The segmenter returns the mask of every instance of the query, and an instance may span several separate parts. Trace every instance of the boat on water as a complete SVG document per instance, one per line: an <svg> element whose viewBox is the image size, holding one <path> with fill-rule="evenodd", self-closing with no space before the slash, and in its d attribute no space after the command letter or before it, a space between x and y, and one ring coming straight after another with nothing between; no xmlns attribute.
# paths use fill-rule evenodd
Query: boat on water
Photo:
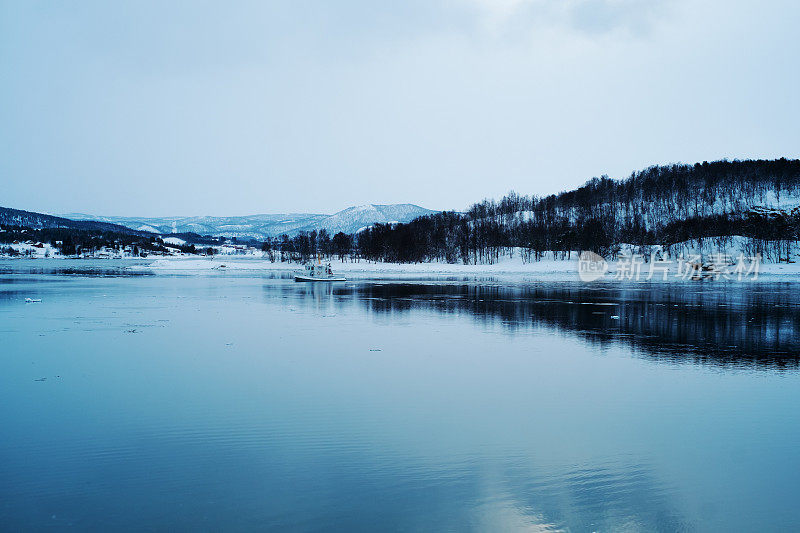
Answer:
<svg viewBox="0 0 800 533"><path fill-rule="evenodd" d="M297 282L341 282L346 281L346 278L339 276L333 274L330 263L323 265L322 264L319 258L317 264L310 262L306 264L303 271L295 274L294 279Z"/></svg>

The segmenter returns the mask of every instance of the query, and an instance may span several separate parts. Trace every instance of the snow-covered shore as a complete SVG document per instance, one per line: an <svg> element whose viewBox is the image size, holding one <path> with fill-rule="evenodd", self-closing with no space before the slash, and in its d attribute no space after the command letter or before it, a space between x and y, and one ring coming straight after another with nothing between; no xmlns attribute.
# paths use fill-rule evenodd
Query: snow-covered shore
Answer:
<svg viewBox="0 0 800 533"><path fill-rule="evenodd" d="M505 257L496 263L472 265L441 263L384 263L361 260L356 262L335 260L330 261L334 273L347 274L351 278L409 276L469 275L480 276L491 275L520 277L536 279L579 281L577 256L570 260L545 259L538 261L525 262L519 257ZM147 264L129 266L130 269L151 271L155 273L191 273L235 271L288 272L300 269L302 265L285 262L271 262L265 259L239 258L217 258L212 259L182 258L161 258ZM780 264L760 264L757 281L800 281L800 263ZM677 274L677 263L673 267L664 280L662 273L656 273L648 279L649 265L645 264L638 275L625 278L641 281L686 281ZM608 271L601 279L613 281L626 266L623 261L609 262ZM744 277L745 281L752 278L752 274ZM731 279L736 280L738 276L732 275Z"/></svg>
<svg viewBox="0 0 800 533"><path fill-rule="evenodd" d="M458 274L503 273L577 273L577 261L560 261L548 260L536 262L524 263L518 259L506 259L493 264L468 265L433 262L434 263L385 263L362 260L357 262L334 260L329 261L334 271L338 273ZM286 262L272 262L260 259L215 258L211 259L194 259L166 258L156 260L148 265L137 265L130 268L158 271L184 271L233 270L272 271L291 271L301 269L302 264Z"/></svg>

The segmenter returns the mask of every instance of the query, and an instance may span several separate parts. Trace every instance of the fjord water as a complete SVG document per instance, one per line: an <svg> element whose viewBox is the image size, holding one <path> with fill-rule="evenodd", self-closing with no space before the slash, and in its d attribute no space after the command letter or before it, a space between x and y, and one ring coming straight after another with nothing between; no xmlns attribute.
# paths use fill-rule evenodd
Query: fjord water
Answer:
<svg viewBox="0 0 800 533"><path fill-rule="evenodd" d="M494 278L352 281L341 284L299 284L282 274L212 272L199 275L156 275L110 262L5 261L0 272L0 530L174 531L333 530L515 531L796 530L800 527L800 372L800 286L783 283L587 284Z"/></svg>

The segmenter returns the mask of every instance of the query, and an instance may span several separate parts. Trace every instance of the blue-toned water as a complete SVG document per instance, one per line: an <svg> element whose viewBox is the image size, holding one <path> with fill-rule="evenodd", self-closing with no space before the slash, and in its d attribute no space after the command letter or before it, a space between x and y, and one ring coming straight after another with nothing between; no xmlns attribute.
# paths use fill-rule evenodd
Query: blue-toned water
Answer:
<svg viewBox="0 0 800 533"><path fill-rule="evenodd" d="M331 285L299 284L279 274L247 273L168 275L126 271L114 262L0 261L0 529L6 531L68 530L113 531L393 530L414 531L787 531L800 529L800 285L772 284L587 285L493 279L363 280Z"/></svg>

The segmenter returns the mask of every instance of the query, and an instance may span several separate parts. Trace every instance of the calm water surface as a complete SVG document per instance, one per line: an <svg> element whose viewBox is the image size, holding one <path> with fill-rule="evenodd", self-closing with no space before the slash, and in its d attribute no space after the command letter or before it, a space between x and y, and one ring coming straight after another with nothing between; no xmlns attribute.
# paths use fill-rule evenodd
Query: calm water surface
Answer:
<svg viewBox="0 0 800 533"><path fill-rule="evenodd" d="M175 275L131 273L110 262L0 261L0 530L177 531L328 530L483 531L788 531L800 529L800 285L782 284L580 285L576 283L453 278L387 281L360 280L334 285L297 284L280 274L230 273Z"/></svg>

